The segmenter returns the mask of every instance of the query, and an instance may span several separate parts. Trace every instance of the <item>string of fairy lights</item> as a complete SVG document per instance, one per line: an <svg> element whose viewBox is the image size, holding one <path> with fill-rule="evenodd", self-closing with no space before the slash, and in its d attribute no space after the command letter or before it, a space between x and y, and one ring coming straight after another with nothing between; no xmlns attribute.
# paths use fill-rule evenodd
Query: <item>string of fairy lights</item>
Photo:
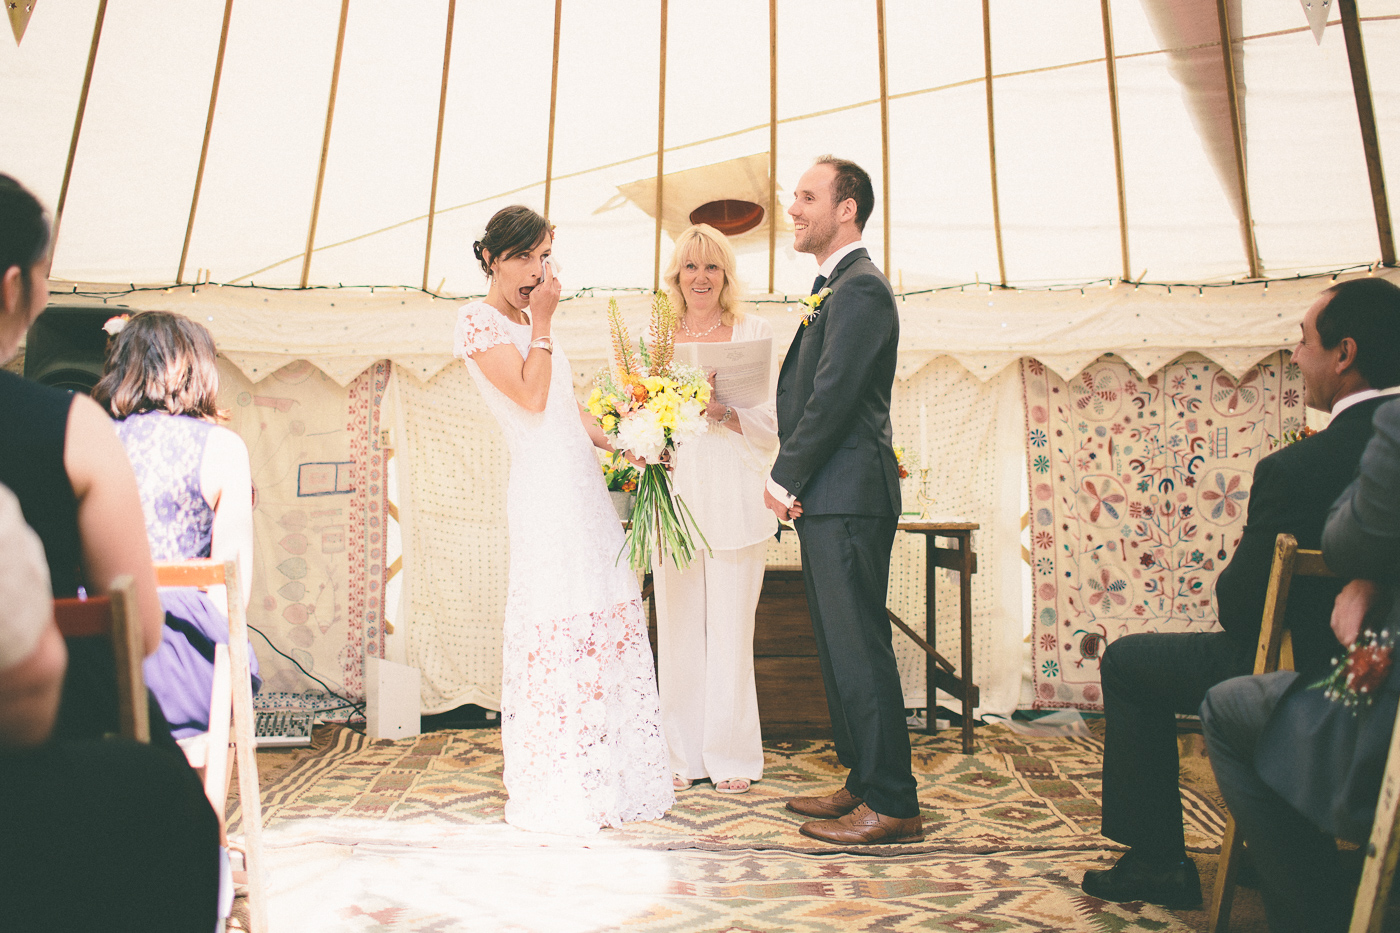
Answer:
<svg viewBox="0 0 1400 933"><path fill-rule="evenodd" d="M980 281L939 285L913 289L897 289L896 296L902 300L916 296L984 291L990 294L1039 293L1078 293L1087 299L1092 289L1132 285L1135 292L1144 289L1163 289L1169 296L1178 291L1203 297L1209 291L1261 285L1266 295L1270 284L1327 278L1334 282L1342 275L1364 272L1369 275L1392 267L1377 261L1349 265L1332 269L1268 278L1242 278L1206 283L1133 280L1116 277L1105 277L1078 282L1043 285L1003 285ZM250 291L301 293L321 292L414 293L427 295L430 299L454 302L477 300L485 297L485 293L450 295L413 286L315 285L304 287L289 285L258 285L253 282L221 283L207 281L183 285L114 285L97 290L72 284L69 291L53 291L55 297L70 296L104 302L119 301L135 294L166 293L188 290L192 293L210 289L240 289ZM650 295L651 289L637 287L585 286L561 295L561 302L591 298L601 295ZM744 299L754 305L790 305L802 295L775 294Z"/></svg>

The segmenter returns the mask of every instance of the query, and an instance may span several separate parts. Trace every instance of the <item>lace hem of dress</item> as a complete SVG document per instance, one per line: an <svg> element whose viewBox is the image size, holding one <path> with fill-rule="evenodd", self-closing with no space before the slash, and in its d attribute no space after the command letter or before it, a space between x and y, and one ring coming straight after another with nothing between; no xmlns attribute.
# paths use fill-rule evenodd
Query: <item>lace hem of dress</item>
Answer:
<svg viewBox="0 0 1400 933"><path fill-rule="evenodd" d="M600 827L661 818L674 802L645 620L640 599L631 599L604 610L519 627L507 633L502 698L502 741L505 759L504 780L507 789L506 820L517 827L535 831L588 835Z"/></svg>

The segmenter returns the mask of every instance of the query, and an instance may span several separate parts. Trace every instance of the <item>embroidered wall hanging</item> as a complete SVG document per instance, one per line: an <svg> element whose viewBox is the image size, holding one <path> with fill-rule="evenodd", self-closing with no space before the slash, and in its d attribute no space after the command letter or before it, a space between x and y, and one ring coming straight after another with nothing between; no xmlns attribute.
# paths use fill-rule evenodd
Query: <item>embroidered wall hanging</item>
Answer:
<svg viewBox="0 0 1400 933"><path fill-rule="evenodd" d="M1237 381L1217 363L1190 353L1144 379L1116 357L1105 355L1068 382L1034 359L1021 360L1026 414L1034 620L1031 633L1035 708L1102 709L1099 668L1105 646L1130 633L1204 631L1217 629L1212 600L1215 578L1234 552L1244 525L1254 464L1274 449L1283 432L1303 426L1303 378L1284 352L1266 358Z"/></svg>

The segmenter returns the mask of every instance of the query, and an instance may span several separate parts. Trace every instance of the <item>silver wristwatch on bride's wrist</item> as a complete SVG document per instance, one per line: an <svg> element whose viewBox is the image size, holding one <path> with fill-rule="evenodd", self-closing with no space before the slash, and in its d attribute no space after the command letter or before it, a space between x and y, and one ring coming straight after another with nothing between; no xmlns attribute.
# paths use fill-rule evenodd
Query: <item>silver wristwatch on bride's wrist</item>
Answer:
<svg viewBox="0 0 1400 933"><path fill-rule="evenodd" d="M721 424L727 423L731 418L733 414L733 409L726 405L724 415L717 421Z"/></svg>

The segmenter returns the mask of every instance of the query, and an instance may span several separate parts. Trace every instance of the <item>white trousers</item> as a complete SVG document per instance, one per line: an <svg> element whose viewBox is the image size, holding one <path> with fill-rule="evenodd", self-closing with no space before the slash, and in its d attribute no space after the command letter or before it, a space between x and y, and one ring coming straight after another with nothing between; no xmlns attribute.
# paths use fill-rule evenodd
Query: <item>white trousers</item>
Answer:
<svg viewBox="0 0 1400 933"><path fill-rule="evenodd" d="M655 585L658 631L658 674L662 722L669 749L670 769L689 781L709 776L715 783L736 778L761 779L764 763L754 672L753 639L756 609L763 583L767 541L737 550L698 551L689 569L681 571L668 561L654 563L653 579Z"/></svg>

